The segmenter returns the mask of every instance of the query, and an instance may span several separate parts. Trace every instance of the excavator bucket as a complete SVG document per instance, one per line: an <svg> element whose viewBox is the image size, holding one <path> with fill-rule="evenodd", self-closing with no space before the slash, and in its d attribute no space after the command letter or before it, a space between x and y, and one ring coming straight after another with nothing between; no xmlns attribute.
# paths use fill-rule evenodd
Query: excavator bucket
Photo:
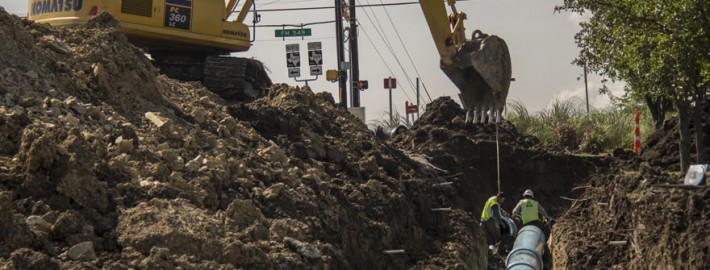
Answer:
<svg viewBox="0 0 710 270"><path fill-rule="evenodd" d="M476 30L472 40L467 40L456 53L453 58L453 65L441 65L442 70L454 83L460 91L463 105L467 112L478 111L482 115L489 110L493 113L500 113L505 106L511 79L512 70L510 56L507 46L504 40L494 35L485 35Z"/></svg>

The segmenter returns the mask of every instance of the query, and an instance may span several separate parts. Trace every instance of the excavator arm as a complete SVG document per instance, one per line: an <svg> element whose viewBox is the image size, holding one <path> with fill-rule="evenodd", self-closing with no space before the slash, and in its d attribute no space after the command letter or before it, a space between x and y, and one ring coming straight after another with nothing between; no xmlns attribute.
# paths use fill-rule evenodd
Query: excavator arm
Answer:
<svg viewBox="0 0 710 270"><path fill-rule="evenodd" d="M241 23L243 23L250 8L253 6L254 2L253 0L246 0L244 4L235 21ZM226 10L224 19L225 21L229 18L239 1L240 0L229 0L226 5Z"/></svg>
<svg viewBox="0 0 710 270"><path fill-rule="evenodd" d="M455 4L455 0L446 1L452 12L447 15L447 8L442 0L418 0L424 14L438 52L441 58L440 65L441 69L458 88L463 105L466 112L466 123L493 121L499 122L502 111L505 106L512 73L510 55L506 44L504 40L494 35L487 35L478 30L474 31L470 40L466 38L464 24L466 14L457 10Z"/></svg>
<svg viewBox="0 0 710 270"><path fill-rule="evenodd" d="M419 2L421 7L424 12L425 17L436 46L441 58L442 63L446 65L453 65L453 56L466 40L463 23L466 16L464 13L458 13L454 11L450 18L447 14L447 11L443 1L420 0Z"/></svg>

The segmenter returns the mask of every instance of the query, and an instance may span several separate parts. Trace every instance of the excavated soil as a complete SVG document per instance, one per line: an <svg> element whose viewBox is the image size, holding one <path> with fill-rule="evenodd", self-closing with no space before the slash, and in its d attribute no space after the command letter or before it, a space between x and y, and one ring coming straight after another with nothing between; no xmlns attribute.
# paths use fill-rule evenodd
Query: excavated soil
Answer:
<svg viewBox="0 0 710 270"><path fill-rule="evenodd" d="M652 166L666 168L673 171L680 171L680 157L678 143L679 139L680 141L678 118L673 118L665 121L664 125L660 129L653 132L644 143L639 156L640 160L650 163ZM695 126L691 120L690 125L690 132L692 135L691 144L691 159L695 161L697 151L694 138ZM702 123L710 123L710 105L706 105L701 120ZM710 141L710 125L705 124L702 128L706 141ZM705 154L710 157L710 143L706 143ZM710 104L710 98L704 104Z"/></svg>
<svg viewBox="0 0 710 270"><path fill-rule="evenodd" d="M585 191L583 195L577 198L570 210L559 219L553 231L552 241L555 269L708 269L710 265L710 240L707 238L710 212L710 193L707 187L687 187L678 185L679 179L650 168L646 168L636 175L625 175L620 171L613 175L601 175L596 177L587 185L582 187Z"/></svg>
<svg viewBox="0 0 710 270"><path fill-rule="evenodd" d="M442 172L424 160L416 159L374 138L365 125L336 104L329 94L315 94L309 89L276 84L265 97L249 104L229 106L198 83L182 83L160 75L141 51L128 43L117 22L105 13L78 27L54 28L21 20L0 10L0 106L0 143L2 147L0 173L0 269L106 268L111 269L323 269L485 268L486 247L475 216L457 208L443 216L430 210L440 205L430 186Z"/></svg>
<svg viewBox="0 0 710 270"><path fill-rule="evenodd" d="M533 189L538 199L554 214L568 208L569 202L560 199L559 195L568 194L573 187L583 182L589 175L597 170L597 165L610 163L607 158L581 158L542 146L537 138L519 132L506 121L497 127L491 124L479 125L465 125L461 118L465 114L458 104L448 97L442 97L429 104L426 113L405 133L395 139L393 144L408 152L415 152L430 158L432 163L452 174L447 181L452 181L455 194L452 206L479 213L480 209L487 198L497 193L499 180L501 189L512 196L502 204L504 209L512 210L525 189ZM498 179L498 170L500 170L500 179ZM500 162L495 158L500 155ZM499 137L496 141L496 131Z"/></svg>
<svg viewBox="0 0 710 270"><path fill-rule="evenodd" d="M639 157L626 160L616 160L606 173L593 176L587 184L578 187L585 192L573 201L572 206L559 219L553 231L553 250L555 269L710 269L710 241L708 237L710 222L710 191L705 184L698 187L682 185L684 176L667 173L679 170L678 119L668 119L662 128L655 131L643 145ZM705 138L710 137L710 107L706 107L702 116ZM694 141L690 154L695 161L696 149ZM697 127L691 125L691 133ZM705 151L710 154L710 147Z"/></svg>
<svg viewBox="0 0 710 270"><path fill-rule="evenodd" d="M30 23L0 10L0 170L0 269L367 269L483 269L500 264L504 258L488 251L478 220L483 202L500 188L510 195L502 207L510 212L524 189L532 188L540 202L558 219L551 243L557 269L590 269L703 268L707 266L707 188L680 188L667 183L678 183L678 177L665 176L649 156L638 174L624 174L620 168L638 168L639 160L625 155L602 157L582 157L542 146L536 138L521 133L508 123L497 125L464 125L462 109L447 96L428 104L427 110L409 130L388 141L377 140L364 124L335 103L331 95L284 84L274 85L263 99L231 106L197 83L181 82L160 75L141 51L129 44L118 23L105 13L78 27L58 28ZM625 245L606 245L617 240L628 240Z"/></svg>

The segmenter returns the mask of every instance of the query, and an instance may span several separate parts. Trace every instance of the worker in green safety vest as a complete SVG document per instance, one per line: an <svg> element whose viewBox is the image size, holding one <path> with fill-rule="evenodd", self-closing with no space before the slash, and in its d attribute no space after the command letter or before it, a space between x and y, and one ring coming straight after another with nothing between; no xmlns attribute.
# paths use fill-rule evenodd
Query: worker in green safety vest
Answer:
<svg viewBox="0 0 710 270"><path fill-rule="evenodd" d="M487 239L489 245L493 245L498 242L501 238L501 233L507 229L505 224L502 219L502 212L500 204L504 201L506 195L502 192L500 192L495 196L490 197L486 202L482 211L480 223L486 233Z"/></svg>
<svg viewBox="0 0 710 270"><path fill-rule="evenodd" d="M529 189L524 191L522 200L520 200L513 210L512 215L515 219L519 218L521 220L522 226L529 225L534 225L540 228L544 232L548 230L544 225L542 218L549 219L549 217L546 211L534 198L533 191ZM546 238L548 236L546 232Z"/></svg>

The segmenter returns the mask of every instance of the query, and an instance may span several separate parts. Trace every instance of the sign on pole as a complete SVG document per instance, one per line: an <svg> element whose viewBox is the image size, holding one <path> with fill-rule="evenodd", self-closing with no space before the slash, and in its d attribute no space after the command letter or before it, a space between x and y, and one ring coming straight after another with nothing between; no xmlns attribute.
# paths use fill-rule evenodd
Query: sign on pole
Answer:
<svg viewBox="0 0 710 270"><path fill-rule="evenodd" d="M297 44L286 44L286 52L299 52L299 44L295 43Z"/></svg>
<svg viewBox="0 0 710 270"><path fill-rule="evenodd" d="M396 88L396 79L394 78L389 77L384 79L384 88L389 90L389 106L390 122L394 121L393 115L392 102L392 89Z"/></svg>
<svg viewBox="0 0 710 270"><path fill-rule="evenodd" d="M387 89L396 89L396 80L397 79L389 77L391 78L385 78L384 81L384 88Z"/></svg>
<svg viewBox="0 0 710 270"><path fill-rule="evenodd" d="M321 42L310 42L307 44L309 52L310 51L321 50L322 50Z"/></svg>
<svg viewBox="0 0 710 270"><path fill-rule="evenodd" d="M297 29L279 29L275 30L275 37L290 37L307 36L311 36L311 29L309 28L299 28Z"/></svg>
<svg viewBox="0 0 710 270"><path fill-rule="evenodd" d="M308 47L308 51L310 70L310 75L322 75L322 69L323 59L321 47L321 42L309 42L307 46Z"/></svg>
<svg viewBox="0 0 710 270"><path fill-rule="evenodd" d="M321 75L322 73L322 67L320 66L310 66L310 74L313 75Z"/></svg>
<svg viewBox="0 0 710 270"><path fill-rule="evenodd" d="M290 53L287 53L287 67L291 68L294 67L300 67L300 53L298 52L294 52Z"/></svg>
<svg viewBox="0 0 710 270"><path fill-rule="evenodd" d="M319 51L309 51L309 65L314 66L318 66L322 65L322 51L318 50Z"/></svg>
<svg viewBox="0 0 710 270"><path fill-rule="evenodd" d="M286 57L288 72L289 77L300 77L300 59L299 44L286 44Z"/></svg>

